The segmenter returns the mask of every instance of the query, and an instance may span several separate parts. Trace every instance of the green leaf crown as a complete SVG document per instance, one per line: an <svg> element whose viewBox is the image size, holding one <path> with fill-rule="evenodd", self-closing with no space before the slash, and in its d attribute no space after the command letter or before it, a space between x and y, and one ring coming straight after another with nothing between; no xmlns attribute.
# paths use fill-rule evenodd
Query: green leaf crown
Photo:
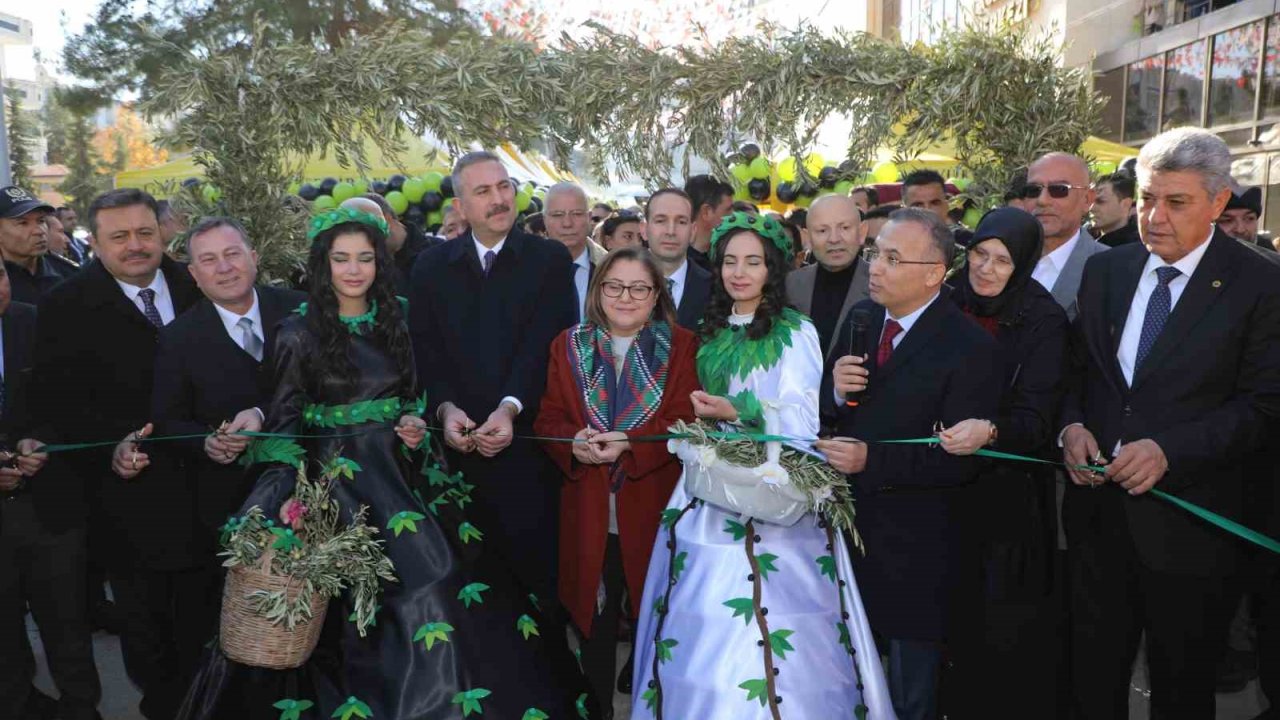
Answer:
<svg viewBox="0 0 1280 720"><path fill-rule="evenodd" d="M787 261L791 260L793 252L792 239L783 227L772 217L765 215L754 215L740 210L726 216L712 232L710 240L712 258L717 257L720 241L740 230L747 230L755 233L763 239L770 242L780 250Z"/></svg>
<svg viewBox="0 0 1280 720"><path fill-rule="evenodd" d="M384 236L388 234L388 225L385 220L369 213L351 208L338 208L315 215L309 223L307 233L307 240L312 241L320 234L338 225L354 222L378 229Z"/></svg>

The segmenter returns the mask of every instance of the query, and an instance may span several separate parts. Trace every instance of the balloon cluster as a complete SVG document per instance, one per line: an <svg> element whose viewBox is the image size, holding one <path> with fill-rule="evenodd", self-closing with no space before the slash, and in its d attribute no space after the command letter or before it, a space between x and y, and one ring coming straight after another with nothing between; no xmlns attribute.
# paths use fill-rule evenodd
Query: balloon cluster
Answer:
<svg viewBox="0 0 1280 720"><path fill-rule="evenodd" d="M385 180L338 180L329 176L318 183L294 183L289 188L289 192L311 203L316 211L332 209L348 199L370 193L381 195L396 213L407 222L426 228L434 228L442 225L445 204L455 195L451 176L433 170L415 178L396 173ZM516 209L521 213L541 211L543 190L530 182L516 189Z"/></svg>
<svg viewBox="0 0 1280 720"><path fill-rule="evenodd" d="M848 195L856 186L896 182L899 174L896 165L887 162L877 165L871 172L856 176L856 164L847 160L838 166L829 164L820 153L812 152L799 159L789 155L775 164L763 155L758 145L749 142L730 157L732 162L729 168L735 192L734 199L754 202L781 211L792 205L805 209L818 197L829 194Z"/></svg>

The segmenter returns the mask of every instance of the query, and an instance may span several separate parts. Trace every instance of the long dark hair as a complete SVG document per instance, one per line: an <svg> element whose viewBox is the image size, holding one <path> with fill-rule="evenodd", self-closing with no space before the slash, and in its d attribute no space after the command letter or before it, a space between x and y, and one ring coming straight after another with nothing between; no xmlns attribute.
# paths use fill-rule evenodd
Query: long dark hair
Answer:
<svg viewBox="0 0 1280 720"><path fill-rule="evenodd" d="M764 249L764 256L768 274L762 290L762 298L751 323L746 326L747 339L757 340L767 336L772 329L774 320L788 306L785 288L785 279L790 267L781 250L771 241L752 230L743 228L723 237L713 250L712 267L713 282L711 295L700 330L701 337L709 339L722 329L729 326L728 320L734 303L724 286L722 275L723 260L728 243L739 234L748 233L759 239Z"/></svg>
<svg viewBox="0 0 1280 720"><path fill-rule="evenodd" d="M359 222L350 222L337 225L317 235L312 244L307 265L310 282L306 324L318 341L319 353L311 360L308 375L315 384L309 391L316 399L347 396L358 371L350 359L351 335L346 325L339 319L338 300L333 288L329 254L336 236L355 232L366 237L374 248L376 275L367 295L371 303L376 301L378 311L369 337L372 342L390 355L400 374L400 397L407 397L413 392L414 376L409 336L399 301L395 294L391 255L386 246L386 235L379 230Z"/></svg>

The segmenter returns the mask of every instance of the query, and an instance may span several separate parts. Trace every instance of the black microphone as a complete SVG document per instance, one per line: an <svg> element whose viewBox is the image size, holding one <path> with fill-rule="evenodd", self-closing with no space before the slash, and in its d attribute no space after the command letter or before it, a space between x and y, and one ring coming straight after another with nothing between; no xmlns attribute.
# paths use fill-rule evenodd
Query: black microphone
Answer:
<svg viewBox="0 0 1280 720"><path fill-rule="evenodd" d="M866 355L866 337L870 321L870 314L868 310L861 308L851 310L851 330L848 354L860 358ZM859 397L862 391L846 393L846 406L856 408L859 404Z"/></svg>

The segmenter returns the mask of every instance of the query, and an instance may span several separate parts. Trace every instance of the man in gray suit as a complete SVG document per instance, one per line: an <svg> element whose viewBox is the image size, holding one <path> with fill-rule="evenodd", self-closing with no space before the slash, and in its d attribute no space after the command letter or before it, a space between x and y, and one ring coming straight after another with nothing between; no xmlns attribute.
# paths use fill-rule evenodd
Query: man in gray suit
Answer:
<svg viewBox="0 0 1280 720"><path fill-rule="evenodd" d="M831 356L834 341L852 306L858 302L869 297L867 264L859 259L865 237L865 228L858 208L851 197L828 194L814 201L808 212L807 227L815 263L789 273L786 280L787 297L789 302L812 319L818 332L825 356Z"/></svg>
<svg viewBox="0 0 1280 720"><path fill-rule="evenodd" d="M1083 226L1084 217L1097 197L1091 186L1088 167L1080 157L1065 153L1050 153L1035 161L1029 168L1024 197L1035 204L1031 211L1041 223L1044 231L1044 249L1032 277L1048 290L1066 311L1069 320L1074 320L1077 313L1076 297L1086 260L1092 255L1108 250L1106 246L1094 240Z"/></svg>

